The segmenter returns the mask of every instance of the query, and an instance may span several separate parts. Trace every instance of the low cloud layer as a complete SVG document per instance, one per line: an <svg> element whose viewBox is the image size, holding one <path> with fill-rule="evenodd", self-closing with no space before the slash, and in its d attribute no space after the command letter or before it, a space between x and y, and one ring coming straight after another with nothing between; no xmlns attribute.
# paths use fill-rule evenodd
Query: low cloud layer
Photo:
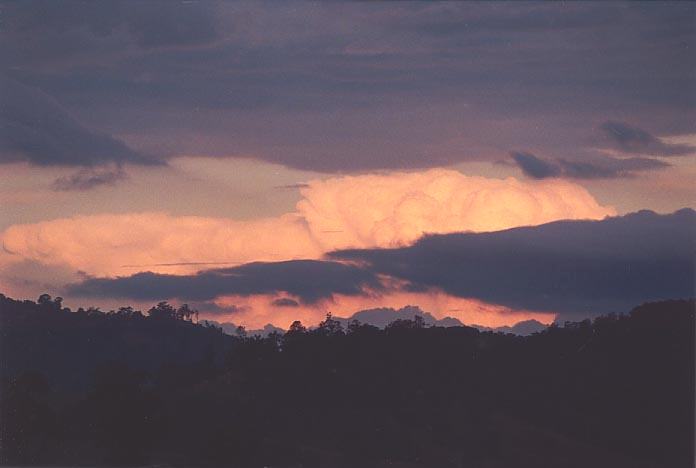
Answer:
<svg viewBox="0 0 696 468"><path fill-rule="evenodd" d="M626 153L659 156L681 156L685 155L696 154L696 146L685 144L676 144L668 143L646 131L642 129L622 122L612 121L607 121L601 127L605 134L618 150Z"/></svg>
<svg viewBox="0 0 696 468"><path fill-rule="evenodd" d="M38 88L66 106L82 123L127 139L133 149L156 149L158 154L224 156L244 154L295 168L331 172L414 169L501 158L501 148L525 147L557 157L568 148L587 148L591 122L626 120L659 136L692 133L694 117L694 5L690 2L596 2L512 4L439 2L401 3L350 2L292 3L175 1L65 1L57 2L34 1L4 2L0 49L7 74L19 82ZM631 150L637 144L655 154L680 153L615 126L620 145ZM21 100L28 113L35 104L30 100ZM36 153L33 158L44 162L48 156Z"/></svg>
<svg viewBox="0 0 696 468"><path fill-rule="evenodd" d="M670 165L657 159L635 157L622 159L610 157L595 157L586 161L557 158L553 159L543 159L531 153L525 152L512 152L511 156L513 160L526 176L535 179L558 178L583 179L608 179L632 177L639 172L666 168Z"/></svg>
<svg viewBox="0 0 696 468"><path fill-rule="evenodd" d="M144 165L154 165L160 163L132 149L123 142L109 135L89 129L79 122L55 100L38 89L26 86L14 80L0 77L0 100L2 107L0 114L0 129L2 133L0 140L0 163L23 161L42 166L91 166L112 163L128 163Z"/></svg>
<svg viewBox="0 0 696 468"><path fill-rule="evenodd" d="M437 313L437 317L451 316L467 323L496 326L534 318L548 323L548 318L561 314L561 320L613 312L625 312L642 302L693 296L696 279L696 210L684 209L667 216L645 211L599 221L560 221L534 227L524 227L489 233L464 233L429 236L408 247L389 249L361 249L332 252L327 260L256 263L233 268L208 270L194 275L181 276L146 273L117 278L91 278L70 286L68 293L78 296L115 297L138 300L156 300L176 298L183 301L213 301L220 306L242 311L235 323L247 322L257 326L271 322L285 327L292 317L318 318L326 310L337 312L365 309L365 305L400 307L411 304ZM276 302L280 298L289 298L308 308L288 308ZM276 314L282 322L274 321ZM507 315L507 322L499 320Z"/></svg>
<svg viewBox="0 0 696 468"><path fill-rule="evenodd" d="M371 291L378 291L382 289L382 285L374 274L369 271L350 265L336 262L309 260L298 260L274 263L253 263L231 268L208 270L189 276L181 276L150 273L140 273L132 276L113 279L90 279L68 288L67 293L78 296L91 297L119 297L140 300L159 300L165 298L180 298L192 301L205 301L228 295L245 296L283 292L291 295L308 304L337 295L351 296L356 295L364 295Z"/></svg>
<svg viewBox="0 0 696 468"><path fill-rule="evenodd" d="M696 245L696 211L685 209L670 215L660 215L646 211L601 221L560 221L537 227L520 228L490 233L451 234L424 238L412 246L396 249L355 250L331 253L330 258L364 262L372 272L407 281L413 290L436 287L451 295L474 298L508 307L582 314L625 311L645 301L694 296Z"/></svg>
<svg viewBox="0 0 696 468"><path fill-rule="evenodd" d="M317 258L323 253L309 234L306 222L297 215L287 215L276 218L245 221L191 216L172 216L162 213L139 213L131 214L78 216L33 224L11 226L3 234L4 261L9 262L27 259L51 265L65 265L94 276L114 276L146 271L186 274L215 265L219 266L260 261L274 261L303 258Z"/></svg>
<svg viewBox="0 0 696 468"><path fill-rule="evenodd" d="M57 178L52 184L52 188L57 191L84 191L93 189L102 186L112 186L121 181L125 180L129 177L121 167L113 169L83 169L71 175Z"/></svg>
<svg viewBox="0 0 696 468"><path fill-rule="evenodd" d="M444 233L466 231L490 231L518 226L535 225L558 219L599 219L614 213L613 208L602 206L581 186L562 180L536 181L521 181L511 178L505 180L466 176L456 171L436 169L423 172L341 177L311 181L301 191L303 198L297 205L297 211L279 217L244 221L231 219L184 216L176 217L161 213L115 214L82 216L9 227L2 235L5 261L31 260L51 265L64 265L94 276L113 276L145 271L179 274L188 274L203 268L209 262L231 266L241 263L309 258L320 258L323 253L337 249L405 246L427 233Z"/></svg>

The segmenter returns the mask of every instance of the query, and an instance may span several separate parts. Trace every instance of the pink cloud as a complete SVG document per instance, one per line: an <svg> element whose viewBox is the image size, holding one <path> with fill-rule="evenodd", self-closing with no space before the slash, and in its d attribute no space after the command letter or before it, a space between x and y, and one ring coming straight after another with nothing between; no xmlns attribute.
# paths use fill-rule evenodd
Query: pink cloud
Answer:
<svg viewBox="0 0 696 468"><path fill-rule="evenodd" d="M562 180L522 181L513 178L499 179L467 176L453 170L433 169L424 172L398 173L340 177L309 181L295 212L272 218L244 220L190 216L174 216L163 213L100 214L59 219L37 223L11 226L2 233L3 252L0 264L28 260L54 266L63 266L94 276L114 276L146 271L186 274L202 269L207 264L236 264L257 261L275 261L304 258L318 258L328 251L346 248L390 247L408 245L426 233L446 233L462 231L491 231L526 225L535 225L559 219L599 219L615 213L612 207L601 206L582 186Z"/></svg>

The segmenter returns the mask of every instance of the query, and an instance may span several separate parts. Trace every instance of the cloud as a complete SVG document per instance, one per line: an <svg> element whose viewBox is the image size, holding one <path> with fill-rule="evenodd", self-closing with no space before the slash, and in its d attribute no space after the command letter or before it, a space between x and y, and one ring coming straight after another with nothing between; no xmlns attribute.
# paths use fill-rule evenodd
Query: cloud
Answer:
<svg viewBox="0 0 696 468"><path fill-rule="evenodd" d="M423 18L414 18L400 25L400 27L436 37L466 37L478 34L493 33L501 34L510 33L556 32L567 30L593 30L600 26L605 26L620 20L620 10L615 8L587 9L583 8L566 10L540 5L533 9L522 8L500 9L493 7L480 8L473 14L470 22L462 24L462 18L456 10L446 8L438 9L433 9Z"/></svg>
<svg viewBox="0 0 696 468"><path fill-rule="evenodd" d="M656 155L654 156L679 156L696 154L696 146L685 144L676 144L668 143L640 128L625 123L614 121L606 121L601 127L605 134L618 150L626 153Z"/></svg>
<svg viewBox="0 0 696 468"><path fill-rule="evenodd" d="M622 313L643 302L693 296L696 277L696 210L684 209L667 216L645 211L599 221L560 221L533 227L523 227L488 233L464 233L429 236L411 246L392 249L358 249L329 253L328 259L245 264L238 267L208 270L184 276L149 273L113 278L89 278L71 285L66 292L72 296L148 300L173 299L216 304L211 314L221 318L220 310L228 309L236 322L256 328L270 322L286 328L292 320L300 319L310 324L317 323L328 310L341 317L359 310L389 307L396 309L412 305L431 312L438 319L455 318L463 323L497 327L532 319L547 323L556 320L576 319L611 312ZM298 303L296 307L286 307L287 298Z"/></svg>
<svg viewBox="0 0 696 468"><path fill-rule="evenodd" d="M150 271L185 274L194 272L211 264L231 264L304 258L317 258L323 253L310 234L305 220L293 213L275 218L241 221L222 218L211 218L191 216L172 216L162 213L138 213L134 214L114 214L79 216L31 224L11 226L3 232L2 240L7 260L33 259L49 265L66 265L94 276L115 276L141 271Z"/></svg>
<svg viewBox="0 0 696 468"><path fill-rule="evenodd" d="M33 1L7 4L4 8L5 15L13 20L6 23L5 34L13 40L24 39L29 43L23 45L24 52L32 51L30 56L49 49L64 59L88 52L96 54L110 51L108 45L117 42L122 48L133 43L142 48L179 47L194 46L211 43L218 37L214 4L203 2L170 2L162 0L151 0L146 2L115 0L97 0L86 3L79 0L65 0L59 5L53 2ZM78 46L82 47L82 51L77 50Z"/></svg>
<svg viewBox="0 0 696 468"><path fill-rule="evenodd" d="M239 2L9 2L3 6L3 39L0 52L10 75L55 97L83 121L168 155L226 156L244 154L291 167L335 173L381 169L416 169L500 158L502 147L537 147L546 154L561 154L565 148L587 147L586 122L601 121L606 115L631 116L640 125L671 136L693 131L694 111L693 75L694 53L693 5L656 3L641 5L586 3L571 6L514 4L502 10L494 4L401 4L343 3L276 5Z"/></svg>
<svg viewBox="0 0 696 468"><path fill-rule="evenodd" d="M196 2L181 2L173 4L165 0L161 1L137 2L123 6L123 16L129 30L138 45L145 48L183 46L194 46L208 44L219 38L215 20L215 5Z"/></svg>
<svg viewBox="0 0 696 468"><path fill-rule="evenodd" d="M349 176L310 181L308 188L300 190L304 198L297 205L298 211L308 223L316 237L326 251L351 246L367 247L372 246L385 247L409 244L426 233L442 233L464 231L491 231L516 226L541 224L555 219L597 219L614 213L613 208L600 206L586 190L577 184L559 180L541 181L522 181L512 178L502 180L467 176L454 170L433 169L428 171L377 175Z"/></svg>
<svg viewBox="0 0 696 468"><path fill-rule="evenodd" d="M476 299L517 309L585 314L598 314L608 312L624 312L645 301L693 296L695 283L696 233L696 211L684 209L667 216L645 211L600 221L559 221L536 227L525 227L490 233L469 233L429 236L408 247L392 249L354 250L330 253L332 259L365 262L370 271L408 282L413 290L436 287L451 295Z"/></svg>
<svg viewBox="0 0 696 468"><path fill-rule="evenodd" d="M380 277L382 289L376 290L368 288L359 294L345 294L335 293L312 302L305 302L300 298L284 292L271 292L259 294L219 296L211 300L200 300L189 297L167 298L174 302L186 302L199 311L201 318L232 322L243 325L249 329L256 329L270 323L287 329L293 321L300 320L307 326L317 325L330 312L336 317L349 317L357 311L376 309L402 309L416 306L430 314L443 325L452 324L456 321L466 324L477 324L493 327L512 325L521 321L533 319L547 324L554 321L556 314L552 312L543 312L509 308L472 299L456 297L435 288L425 289L418 292L407 291L400 287L400 283L386 277ZM100 303L108 304L106 308L119 307L125 302L144 310L148 309L156 299L141 299L130 297L109 298L100 295ZM66 294L65 288L57 289L55 293L72 300L71 304L79 305L93 301L95 297L83 297ZM290 307L277 304L282 299L294 300L299 305ZM72 283L78 287L81 281L95 278L74 278ZM101 278L109 291L114 287L107 278ZM190 294L189 288L184 288L182 295Z"/></svg>
<svg viewBox="0 0 696 468"><path fill-rule="evenodd" d="M126 163L145 165L162 164L128 147L125 143L106 134L96 132L85 127L76 120L52 98L38 89L26 86L12 79L0 78L2 109L0 113L0 128L2 132L0 140L0 163L23 161L42 166L90 166L111 163L119 164Z"/></svg>
<svg viewBox="0 0 696 468"><path fill-rule="evenodd" d="M543 159L527 152L512 152L511 157L524 174L534 179L556 178L587 179L600 179L633 177L636 172L661 169L671 166L660 160L636 157L623 159L608 157L595 157L587 161L563 159L559 158L551 159Z"/></svg>
<svg viewBox="0 0 696 468"><path fill-rule="evenodd" d="M300 303L295 300L290 298L282 297L284 298L279 298L272 301L272 305L279 307L299 307Z"/></svg>
<svg viewBox="0 0 696 468"><path fill-rule="evenodd" d="M310 181L301 191L303 198L297 205L297 211L274 218L247 220L185 216L176 217L162 213L112 214L80 216L37 223L11 226L2 233L2 242L10 258L34 260L53 265L66 265L94 276L114 276L144 271L180 274L190 274L206 264L220 262L228 264L308 258L320 258L323 253L336 249L404 246L414 241L426 233L444 233L464 231L491 231L517 226L534 225L558 219L599 219L614 213L612 208L599 205L585 189L576 184L563 180L521 181L511 178L503 180L469 177L452 170L434 169L422 172L341 177Z"/></svg>
<svg viewBox="0 0 696 468"><path fill-rule="evenodd" d="M213 301L219 309L223 309L232 305L239 307L241 311L226 316L229 320L253 328L258 328L268 323L287 328L294 320L300 320L306 325L317 325L329 311L336 317L349 317L357 311L388 308L399 309L415 306L428 312L438 320L454 319L466 324L481 324L492 327L511 325L521 321L533 319L546 323L554 322L557 313L520 309L514 309L473 299L459 297L451 295L437 288L423 288L419 291L408 291L403 288L403 283L384 276L378 278L382 285L380 291L370 290L364 294L346 295L338 293L311 303L304 303L299 298L295 298L300 305L296 307L275 306L274 301L280 298L289 297L286 293L243 296L220 296ZM202 316L207 316L209 311L205 308L200 308ZM215 309L211 315L218 318L222 315Z"/></svg>
<svg viewBox="0 0 696 468"><path fill-rule="evenodd" d="M128 179L127 175L121 167L114 169L104 169L100 170L90 169L83 169L69 176L60 177L55 180L52 185L53 189L57 191L83 191L90 190L97 187L104 186L112 186L119 182Z"/></svg>
<svg viewBox="0 0 696 468"><path fill-rule="evenodd" d="M305 183L297 183L293 184L288 184L274 187L277 189L300 189L309 187L309 185Z"/></svg>
<svg viewBox="0 0 696 468"><path fill-rule="evenodd" d="M535 179L542 179L552 177L559 177L562 172L561 168L559 165L549 161L543 160L530 153L524 152L512 152L511 156L517 165L521 168L525 175Z"/></svg>
<svg viewBox="0 0 696 468"><path fill-rule="evenodd" d="M193 302L189 301L190 307L198 311L204 310L207 315L233 315L241 313L245 311L246 307L233 304L226 304L223 306L219 305L213 301Z"/></svg>
<svg viewBox="0 0 696 468"><path fill-rule="evenodd" d="M296 260L274 263L251 263L237 267L202 271L194 275L182 276L147 273L141 273L131 276L112 279L94 278L67 287L67 294L88 297L120 297L141 300L158 300L176 298L184 300L205 301L226 295L246 296L264 294L286 293L298 298L303 302L311 304L321 299L331 298L334 294L347 295L364 295L371 291L378 291L382 289L382 285L378 278L370 272L355 266L336 262L309 260Z"/></svg>

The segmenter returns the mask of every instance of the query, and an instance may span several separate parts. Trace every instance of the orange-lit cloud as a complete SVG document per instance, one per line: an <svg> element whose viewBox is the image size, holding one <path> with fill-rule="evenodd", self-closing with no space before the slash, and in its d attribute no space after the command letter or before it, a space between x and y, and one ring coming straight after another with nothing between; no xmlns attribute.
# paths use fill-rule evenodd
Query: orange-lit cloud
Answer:
<svg viewBox="0 0 696 468"><path fill-rule="evenodd" d="M255 261L274 261L303 258L319 258L324 252L344 248L388 247L408 244L425 233L444 233L462 231L490 231L525 225L534 225L559 219L599 219L615 213L612 207L601 206L582 186L562 180L529 181L468 177L454 170L435 169L422 172L342 177L310 181L302 191L303 199L298 203L296 212L273 218L240 221L231 219L187 216L173 216L163 213L110 214L81 216L10 227L1 234L4 250L0 264L28 260L52 266L64 266L94 276L114 276L146 271L186 274L221 263L234 264Z"/></svg>
<svg viewBox="0 0 696 468"><path fill-rule="evenodd" d="M448 233L462 231L493 231L520 226L541 224L560 219L599 219L616 213L613 208L600 206L590 193L578 184L560 180L534 181L522 181L514 178L498 179L467 176L455 170L433 169L422 172L400 173L340 177L312 181L301 191L304 198L297 205L298 210L307 221L313 234L326 250L341 248L390 247L401 246L411 243L426 233Z"/></svg>
<svg viewBox="0 0 696 468"><path fill-rule="evenodd" d="M303 219L294 213L275 218L246 221L188 216L175 217L162 213L140 213L136 214L80 216L26 225L14 225L3 233L3 245L6 253L5 260L26 258L50 265L66 265L93 276L125 275L141 271L151 271L184 274L226 263L230 265L255 261L273 261L306 257L315 258L323 253L310 234Z"/></svg>

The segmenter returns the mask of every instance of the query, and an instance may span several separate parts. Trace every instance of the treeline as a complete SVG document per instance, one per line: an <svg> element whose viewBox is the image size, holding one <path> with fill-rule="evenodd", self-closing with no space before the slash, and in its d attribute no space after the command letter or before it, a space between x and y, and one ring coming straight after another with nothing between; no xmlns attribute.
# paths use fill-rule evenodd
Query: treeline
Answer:
<svg viewBox="0 0 696 468"><path fill-rule="evenodd" d="M642 467L691 467L693 459L695 301L669 301L644 305L627 314L552 327L528 337L480 331L467 327L427 327L420 317L393 322L384 330L354 321L345 327L330 316L313 330L296 321L286 334L274 333L265 338L225 335L218 329L196 324L195 310L160 303L145 314L126 307L107 314L94 309L69 311L58 300L43 295L38 302L16 301L0 295L0 350L2 357L2 389L0 395L1 463L15 465L124 465L349 467L360 466L446 467Z"/></svg>

